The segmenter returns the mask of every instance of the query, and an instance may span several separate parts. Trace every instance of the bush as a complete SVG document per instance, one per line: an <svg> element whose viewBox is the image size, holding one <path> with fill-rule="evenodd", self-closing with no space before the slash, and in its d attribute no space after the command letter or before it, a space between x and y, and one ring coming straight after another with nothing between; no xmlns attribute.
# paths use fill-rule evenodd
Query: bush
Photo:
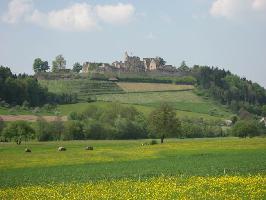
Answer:
<svg viewBox="0 0 266 200"><path fill-rule="evenodd" d="M260 135L261 131L261 127L258 122L251 120L240 120L242 121L238 121L233 127L232 130L232 134L235 136L243 138L248 137L253 137L259 135Z"/></svg>
<svg viewBox="0 0 266 200"><path fill-rule="evenodd" d="M52 123L49 123L42 118L38 118L36 124L36 129L37 137L38 141L50 141L54 140L53 130Z"/></svg>
<svg viewBox="0 0 266 200"><path fill-rule="evenodd" d="M71 112L68 116L68 120L79 120L80 119L80 115L76 112L75 111Z"/></svg>
<svg viewBox="0 0 266 200"><path fill-rule="evenodd" d="M158 144L158 141L154 139L150 141L150 145L153 145Z"/></svg>
<svg viewBox="0 0 266 200"><path fill-rule="evenodd" d="M139 123L135 121L131 121L125 118L118 117L115 122L115 127L117 132L115 140L116 139L137 139L145 137L143 134L143 128L140 123Z"/></svg>
<svg viewBox="0 0 266 200"><path fill-rule="evenodd" d="M44 110L48 112L51 112L55 110L56 109L56 105L54 104L46 104L41 108Z"/></svg>
<svg viewBox="0 0 266 200"><path fill-rule="evenodd" d="M81 122L77 121L67 121L69 122L65 123L65 127L64 131L65 130L62 136L63 138L63 140L81 140L85 139L85 136L83 132L83 126Z"/></svg>
<svg viewBox="0 0 266 200"><path fill-rule="evenodd" d="M194 138L213 137L224 137L225 135L224 131L222 129L219 124L219 121L211 121L192 119L183 119L181 123L182 134L180 135L183 137L190 138Z"/></svg>
<svg viewBox="0 0 266 200"><path fill-rule="evenodd" d="M2 130L4 129L5 125L5 124L2 118L0 116L0 141L2 141L3 140L4 142L4 138L2 138Z"/></svg>
<svg viewBox="0 0 266 200"><path fill-rule="evenodd" d="M33 138L35 133L34 129L26 122L24 121L16 121L9 123L4 129L2 134L5 139L9 139L10 141L13 139L15 140L17 144L20 144L22 140L26 141Z"/></svg>
<svg viewBox="0 0 266 200"><path fill-rule="evenodd" d="M108 126L106 124L93 120L90 121L86 121L84 125L84 132L86 139L93 139L97 140L104 139L114 139L114 134L112 134L112 137L110 133L114 133L114 130L112 128L108 128Z"/></svg>

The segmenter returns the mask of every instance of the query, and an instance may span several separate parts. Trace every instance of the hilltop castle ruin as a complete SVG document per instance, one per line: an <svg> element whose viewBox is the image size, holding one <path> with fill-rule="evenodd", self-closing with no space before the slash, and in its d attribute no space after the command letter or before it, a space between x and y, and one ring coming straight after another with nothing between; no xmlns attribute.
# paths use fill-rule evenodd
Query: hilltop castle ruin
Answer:
<svg viewBox="0 0 266 200"><path fill-rule="evenodd" d="M82 73L89 73L90 71L103 72L137 72L135 73L144 72L154 72L152 71L171 73L177 72L177 68L171 65L165 65L165 61L161 58L160 57L150 58L143 58L141 61L140 57L136 56L129 56L127 52L125 52L124 59L124 61L116 61L111 64L105 63L97 63L85 62L83 65Z"/></svg>

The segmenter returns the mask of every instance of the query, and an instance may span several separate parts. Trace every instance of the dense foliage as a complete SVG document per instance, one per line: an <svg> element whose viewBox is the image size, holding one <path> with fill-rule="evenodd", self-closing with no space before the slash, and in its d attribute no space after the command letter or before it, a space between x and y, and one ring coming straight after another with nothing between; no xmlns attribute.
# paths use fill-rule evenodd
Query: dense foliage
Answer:
<svg viewBox="0 0 266 200"><path fill-rule="evenodd" d="M241 120L237 122L232 129L232 133L234 136L246 138L244 137L254 137L259 135L264 134L266 133L266 128L264 124L253 120Z"/></svg>
<svg viewBox="0 0 266 200"><path fill-rule="evenodd" d="M3 129L3 133L2 134L5 139L6 140L10 141L13 139L15 140L17 144L20 144L22 140L26 141L30 139L34 138L35 131L34 130L27 122L21 121L17 121L10 123Z"/></svg>
<svg viewBox="0 0 266 200"><path fill-rule="evenodd" d="M36 58L34 61L33 65L33 69L35 73L41 72L45 72L50 69L50 66L48 65L48 61L42 61L41 58Z"/></svg>
<svg viewBox="0 0 266 200"><path fill-rule="evenodd" d="M180 133L180 122L176 116L176 113L174 108L167 104L163 104L158 108L156 109L152 112L151 113L149 117L149 127L151 136L160 137L162 144L165 137L177 137Z"/></svg>
<svg viewBox="0 0 266 200"><path fill-rule="evenodd" d="M0 100L12 105L18 105L27 104L30 106L38 106L43 105L47 103L72 103L76 101L75 95L69 94L55 94L48 92L47 88L44 88L39 84L37 79L31 76L23 74L16 75L12 73L10 69L6 67L0 66Z"/></svg>
<svg viewBox="0 0 266 200"><path fill-rule="evenodd" d="M76 62L73 66L72 71L78 73L82 70L82 65L80 63Z"/></svg>
<svg viewBox="0 0 266 200"><path fill-rule="evenodd" d="M100 106L91 105L81 112L73 112L69 114L67 122L61 121L60 117L50 123L40 117L34 127L36 134L33 136L39 141L66 140L75 140L94 139L98 140L103 139L129 139L152 138L160 138L162 143L165 138L192 138L215 137L221 137L228 136L228 132L222 129L223 123L219 120L208 120L189 118L177 118L174 108L166 104L163 104L150 113L150 115L146 117L133 107L124 106L120 104L115 103L99 107ZM3 132L1 141L7 141L16 140L16 137L10 132ZM8 125L12 124L17 122L10 122ZM260 128L258 133L262 133ZM2 122L1 127L4 127ZM240 136L235 134L233 135Z"/></svg>
<svg viewBox="0 0 266 200"><path fill-rule="evenodd" d="M239 76L231 74L229 71L222 70L217 68L204 66L194 66L192 71L197 78L197 82L200 88L204 90L207 94L214 98L223 104L227 104L233 111L238 112L240 108L245 108L248 112L260 115L262 114L262 106L266 104L266 90L258 84L248 80L245 78L240 78Z"/></svg>

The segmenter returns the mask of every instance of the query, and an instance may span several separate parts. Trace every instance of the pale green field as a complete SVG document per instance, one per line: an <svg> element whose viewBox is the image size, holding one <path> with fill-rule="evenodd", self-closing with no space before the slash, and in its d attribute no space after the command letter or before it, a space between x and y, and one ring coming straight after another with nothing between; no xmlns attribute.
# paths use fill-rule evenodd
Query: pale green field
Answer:
<svg viewBox="0 0 266 200"><path fill-rule="evenodd" d="M97 95L97 100L108 102L115 102L131 104L147 106L154 107L158 107L162 103L168 103L172 105L177 111L182 111L191 112L192 116L195 113L210 115L223 118L229 117L233 114L229 110L222 106L217 104L210 100L205 100L201 97L196 95L193 91L172 91L170 92L154 92L138 93L116 94L101 95Z"/></svg>
<svg viewBox="0 0 266 200"><path fill-rule="evenodd" d="M82 103L63 105L59 105L58 108L60 115L67 115L73 111L77 112L81 112L83 111L88 107L92 105L95 105L99 107L105 107L111 103L112 102L96 102L92 103ZM216 116L212 116L208 114L204 113L200 113L188 111L176 110L176 113L178 117L182 118L186 117L193 118L203 118L209 120L220 120L224 118L225 117ZM127 105L126 103L122 105L131 106L132 106L136 108L139 112L141 112L146 116L147 116L154 110L154 106L148 105L128 104Z"/></svg>

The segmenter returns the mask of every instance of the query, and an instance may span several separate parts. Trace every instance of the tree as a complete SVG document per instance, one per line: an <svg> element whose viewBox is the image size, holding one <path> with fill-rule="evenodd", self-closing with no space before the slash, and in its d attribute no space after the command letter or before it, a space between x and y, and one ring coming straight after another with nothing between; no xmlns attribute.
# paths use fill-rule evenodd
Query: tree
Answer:
<svg viewBox="0 0 266 200"><path fill-rule="evenodd" d="M35 133L34 129L26 122L24 121L16 121L8 124L7 127L4 128L3 132L3 136L9 140L14 139L18 145L22 143L20 142L24 139L25 142L31 138L32 138Z"/></svg>
<svg viewBox="0 0 266 200"><path fill-rule="evenodd" d="M53 130L51 124L49 123L44 119L40 117L37 119L36 126L36 132L38 141L49 141L54 139Z"/></svg>
<svg viewBox="0 0 266 200"><path fill-rule="evenodd" d="M41 67L41 71L44 72L45 72L50 69L50 67L48 63L48 61L44 61Z"/></svg>
<svg viewBox="0 0 266 200"><path fill-rule="evenodd" d="M115 120L116 135L116 139L137 139L145 137L144 129L142 126L142 124L137 121L132 121L128 119L119 117Z"/></svg>
<svg viewBox="0 0 266 200"><path fill-rule="evenodd" d="M59 71L59 70L67 68L66 67L66 61L63 56L64 55L58 55L52 63L52 71L55 72Z"/></svg>
<svg viewBox="0 0 266 200"><path fill-rule="evenodd" d="M40 72L41 71L41 67L43 62L40 58L36 58L34 61L33 65L33 69L35 73Z"/></svg>
<svg viewBox="0 0 266 200"><path fill-rule="evenodd" d="M82 69L82 65L80 63L76 62L73 66L72 72L73 71L79 73Z"/></svg>
<svg viewBox="0 0 266 200"><path fill-rule="evenodd" d="M4 129L5 125L3 120L0 116L0 137L3 129Z"/></svg>
<svg viewBox="0 0 266 200"><path fill-rule="evenodd" d="M33 65L33 69L35 73L40 72L47 72L45 71L49 70L50 67L49 66L48 61L43 61L39 58L36 58L34 61Z"/></svg>
<svg viewBox="0 0 266 200"><path fill-rule="evenodd" d="M63 140L83 140L85 137L83 131L83 127L81 122L79 121L70 121L66 122L65 126L65 130L63 136Z"/></svg>
<svg viewBox="0 0 266 200"><path fill-rule="evenodd" d="M248 137L253 137L257 135L260 135L260 131L261 132L259 124L255 121L251 120L241 120L236 123L232 129L232 134L235 136L244 138L250 136Z"/></svg>
<svg viewBox="0 0 266 200"><path fill-rule="evenodd" d="M265 118L266 116L266 105L263 105L262 108L262 114Z"/></svg>
<svg viewBox="0 0 266 200"><path fill-rule="evenodd" d="M156 59L158 62L160 66L164 66L166 63L166 62L163 58L159 57L156 57Z"/></svg>
<svg viewBox="0 0 266 200"><path fill-rule="evenodd" d="M56 140L60 140L65 129L64 128L64 124L59 116L57 116L55 120L51 123L52 128L54 137Z"/></svg>
<svg viewBox="0 0 266 200"><path fill-rule="evenodd" d="M190 70L188 66L186 65L185 61L182 61L180 66L179 69L181 71L185 72L189 72Z"/></svg>
<svg viewBox="0 0 266 200"><path fill-rule="evenodd" d="M149 128L152 136L160 137L161 141L162 144L165 138L166 137L177 137L179 133L181 125L180 122L176 116L176 112L175 112L174 108L167 104L163 104L158 108L156 109L152 112L151 113L149 117Z"/></svg>

